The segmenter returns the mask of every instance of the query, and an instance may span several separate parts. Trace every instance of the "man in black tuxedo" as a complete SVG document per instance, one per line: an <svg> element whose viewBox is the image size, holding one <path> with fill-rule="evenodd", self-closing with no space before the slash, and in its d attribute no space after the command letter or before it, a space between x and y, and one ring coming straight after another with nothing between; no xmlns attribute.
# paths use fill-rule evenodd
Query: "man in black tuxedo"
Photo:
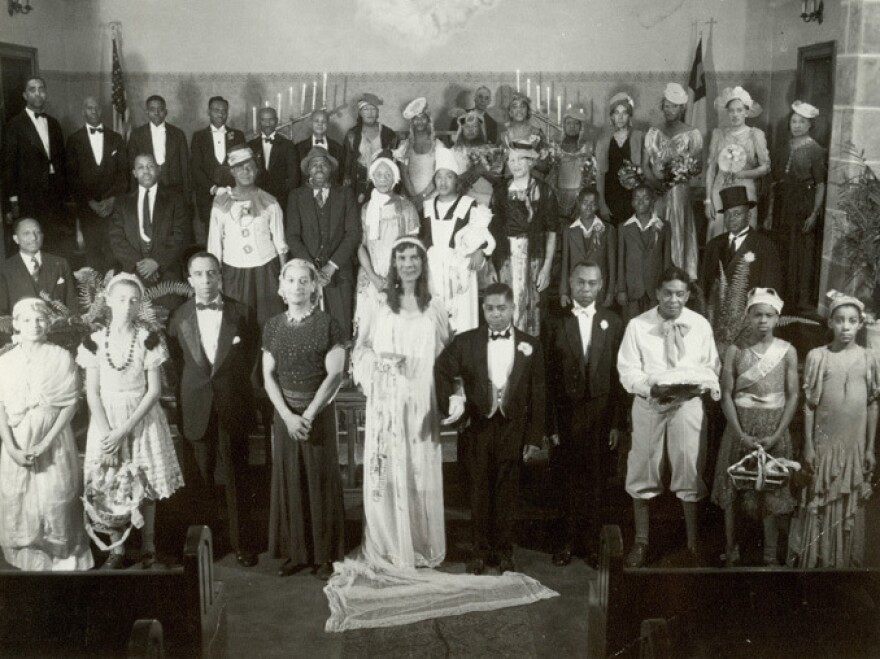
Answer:
<svg viewBox="0 0 880 659"><path fill-rule="evenodd" d="M147 123L132 130L127 147L129 166L133 171L135 158L141 154L151 154L159 167L159 183L170 189L174 189L181 194L188 206L191 202L190 156L186 138L183 131L167 122L167 107L164 97L152 94L146 101L145 110L148 117Z"/></svg>
<svg viewBox="0 0 880 659"><path fill-rule="evenodd" d="M191 171L200 231L204 231L206 236L214 195L224 193L236 184L227 164L227 153L232 146L247 143L244 134L240 131L226 126L229 106L228 101L218 95L210 99L208 107L210 125L193 133L191 144ZM196 236L197 240L201 241L202 236Z"/></svg>
<svg viewBox="0 0 880 659"><path fill-rule="evenodd" d="M716 236L707 245L703 261L701 284L708 301L717 287L721 271L725 273L728 285L732 284L735 275L741 264L748 263L747 269L748 281L745 290L760 286L782 290L783 281L780 258L772 240L749 226L749 211L756 203L748 199L745 186L736 186L723 189L721 195L726 233ZM745 313L745 307L738 312Z"/></svg>
<svg viewBox="0 0 880 659"><path fill-rule="evenodd" d="M136 190L116 198L110 224L109 237L115 259L120 263L123 270L137 274L148 286L163 281L183 281L182 257L187 244L187 206L179 193L158 183L159 168L150 154L140 154L135 159L133 174L138 184Z"/></svg>
<svg viewBox="0 0 880 659"><path fill-rule="evenodd" d="M250 375L260 342L255 320L246 306L220 294L221 272L219 261L211 253L199 252L188 259L189 282L194 290L194 297L176 309L169 322L168 347L178 371L178 428L186 440L184 450L185 480L193 486L198 498L215 511L214 494L215 490L214 473L218 458L224 473L226 501L228 512L228 539L239 563L247 568L258 563L249 503L252 497L248 463L248 434L254 419L254 406ZM212 522L218 517L214 511Z"/></svg>
<svg viewBox="0 0 880 659"><path fill-rule="evenodd" d="M473 106L472 110L476 115L479 121L482 135L486 144L496 144L498 140L498 126L496 121L487 111L492 99L491 91L485 86L481 86L474 92ZM464 119L464 116L453 119L450 124L449 129L453 134L450 139L450 145Z"/></svg>
<svg viewBox="0 0 880 659"><path fill-rule="evenodd" d="M500 573L514 571L513 546L515 516L521 461L528 461L538 452L545 426L545 396L544 361L540 341L512 326L514 307L512 290L505 283L495 283L486 288L483 309L487 325L457 335L436 360L434 370L439 411L442 417L452 414L449 421L461 415L460 402L449 400L455 391L457 378L462 377L466 399L463 412L466 425L459 438L464 444L464 456L470 480L474 554L466 569L473 574L483 574L489 560L497 559Z"/></svg>
<svg viewBox="0 0 880 659"><path fill-rule="evenodd" d="M338 161L324 149L315 146L302 161L302 172L309 182L292 192L288 200L286 236L291 258L301 258L313 263L318 270L325 310L340 323L346 337L352 335L353 302L355 281L354 258L361 241L361 224L357 205L351 189L331 182L331 177L338 167Z"/></svg>
<svg viewBox="0 0 880 659"><path fill-rule="evenodd" d="M86 264L102 272L110 268L113 260L108 238L108 220L114 208L114 198L128 189L129 172L124 141L120 135L102 124L100 105L96 97L87 97L83 103L84 126L70 135L67 141L66 153L70 192L76 204L86 252Z"/></svg>
<svg viewBox="0 0 880 659"><path fill-rule="evenodd" d="M45 293L49 298L62 303L73 313L78 313L76 284L67 260L42 251L43 235L39 222L31 218L21 218L15 223L13 240L19 247L19 253L5 260L0 268L0 315L9 315L15 304L21 299L27 297L41 297L41 293Z"/></svg>
<svg viewBox="0 0 880 659"><path fill-rule="evenodd" d="M279 122L275 108L265 107L259 110L258 115L261 130L261 134L248 143L255 155L258 168L257 185L275 197L285 214L289 194L301 184L300 161L295 144L275 130Z"/></svg>
<svg viewBox="0 0 880 659"><path fill-rule="evenodd" d="M44 80L35 76L26 81L23 96L26 103L25 109L6 124L3 136L2 162L4 189L10 203L10 212L13 220L23 217L34 218L40 222L46 233L46 241L50 249L73 252L72 231L64 207L67 196L66 162L63 135L58 121L44 112L48 92Z"/></svg>
<svg viewBox="0 0 880 659"><path fill-rule="evenodd" d="M311 137L296 143L297 154L301 160L310 153L312 148L317 147L325 149L339 163L343 162L344 153L342 145L327 136L330 118L327 110L317 110L312 113L311 121L312 133ZM332 180L341 185L343 181L343 170L338 166Z"/></svg>
<svg viewBox="0 0 880 659"><path fill-rule="evenodd" d="M605 287L599 264L587 261L575 264L569 277L572 305L571 313L561 318L550 318L542 332L547 376L547 425L552 444L556 447L553 451L554 480L563 500L564 519L560 545L552 558L556 566L568 565L574 552L583 551L588 562L596 568L598 543L605 505L605 484L612 451L617 447L619 432L625 429L625 398L616 369L617 354L623 334L623 323L618 315L595 303Z"/></svg>

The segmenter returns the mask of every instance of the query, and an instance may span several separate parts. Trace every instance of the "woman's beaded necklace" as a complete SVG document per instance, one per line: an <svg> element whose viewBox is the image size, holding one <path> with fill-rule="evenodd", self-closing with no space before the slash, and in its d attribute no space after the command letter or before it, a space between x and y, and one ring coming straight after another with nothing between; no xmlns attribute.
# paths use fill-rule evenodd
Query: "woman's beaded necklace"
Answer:
<svg viewBox="0 0 880 659"><path fill-rule="evenodd" d="M120 372L125 371L131 364L133 360L135 347L137 336L137 329L133 330L127 358L125 362L122 366L117 366L113 361L110 351L109 341L110 335L110 329L108 326L105 330L105 357L110 367Z"/></svg>

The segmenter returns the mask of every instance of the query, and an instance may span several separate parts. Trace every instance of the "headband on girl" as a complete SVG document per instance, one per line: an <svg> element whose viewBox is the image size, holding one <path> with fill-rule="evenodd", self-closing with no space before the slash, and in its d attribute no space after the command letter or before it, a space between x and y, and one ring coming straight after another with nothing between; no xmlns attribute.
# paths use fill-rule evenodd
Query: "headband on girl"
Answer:
<svg viewBox="0 0 880 659"><path fill-rule="evenodd" d="M122 272L115 275L108 283L105 290L108 294L115 285L122 282L126 282L134 284L139 289L142 298L144 297L146 292L143 284L136 276L129 273Z"/></svg>
<svg viewBox="0 0 880 659"><path fill-rule="evenodd" d="M766 304L775 310L779 315L784 305L783 301L774 288L765 288L757 287L750 290L747 295L747 301L746 310L750 309L753 306L759 304Z"/></svg>
<svg viewBox="0 0 880 659"><path fill-rule="evenodd" d="M860 314L864 314L865 306L863 302L856 298L834 290L829 290L826 295L829 301L829 316L833 315L834 311L841 306L854 306L859 310Z"/></svg>
<svg viewBox="0 0 880 659"><path fill-rule="evenodd" d="M392 250L396 249L398 246L405 245L412 245L417 247L426 252L428 252L424 244L421 240L414 236L405 235L395 240L392 246Z"/></svg>

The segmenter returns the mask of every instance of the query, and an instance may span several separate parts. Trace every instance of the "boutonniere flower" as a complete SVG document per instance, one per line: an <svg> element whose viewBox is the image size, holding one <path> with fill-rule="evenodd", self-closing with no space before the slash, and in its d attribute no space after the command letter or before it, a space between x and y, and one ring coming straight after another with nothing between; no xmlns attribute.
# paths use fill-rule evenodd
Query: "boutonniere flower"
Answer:
<svg viewBox="0 0 880 659"><path fill-rule="evenodd" d="M745 262L750 263L754 262L756 260L756 256L753 252L749 251L743 257Z"/></svg>
<svg viewBox="0 0 880 659"><path fill-rule="evenodd" d="M226 139L229 143L230 142L234 139L235 136L233 132L229 131L228 131L224 134L226 135Z"/></svg>
<svg viewBox="0 0 880 659"><path fill-rule="evenodd" d="M533 351L533 347L529 344L524 342L520 342L517 347L517 348L523 355L527 357L531 355Z"/></svg>
<svg viewBox="0 0 880 659"><path fill-rule="evenodd" d="M241 342L241 338L239 336L235 336L233 339L232 344L233 345L239 344Z"/></svg>
<svg viewBox="0 0 880 659"><path fill-rule="evenodd" d="M56 283L56 285L60 285L64 283L65 281L66 280L62 277L59 277L59 278Z"/></svg>
<svg viewBox="0 0 880 659"><path fill-rule="evenodd" d="M600 321L600 327L603 331L607 329L609 325L607 321L607 320L604 319Z"/></svg>

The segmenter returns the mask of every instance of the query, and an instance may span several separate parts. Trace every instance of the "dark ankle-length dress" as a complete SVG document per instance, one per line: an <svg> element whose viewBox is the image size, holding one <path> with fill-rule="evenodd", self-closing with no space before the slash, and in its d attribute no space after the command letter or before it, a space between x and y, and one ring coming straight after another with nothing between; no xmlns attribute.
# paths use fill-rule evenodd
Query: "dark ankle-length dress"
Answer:
<svg viewBox="0 0 880 659"><path fill-rule="evenodd" d="M280 415L275 411L273 427L273 458L269 526L269 552L274 557L288 558L295 564L315 565L342 559L344 554L344 510L342 485L337 456L336 427L333 406L329 405L315 417L307 441L292 440ZM297 323L289 321L286 314L277 315L268 321L263 331L263 349L275 357L276 375L287 405L296 413L302 413L309 404L326 376L325 357L331 349L345 343L342 329L330 315L316 309L305 319Z"/></svg>

